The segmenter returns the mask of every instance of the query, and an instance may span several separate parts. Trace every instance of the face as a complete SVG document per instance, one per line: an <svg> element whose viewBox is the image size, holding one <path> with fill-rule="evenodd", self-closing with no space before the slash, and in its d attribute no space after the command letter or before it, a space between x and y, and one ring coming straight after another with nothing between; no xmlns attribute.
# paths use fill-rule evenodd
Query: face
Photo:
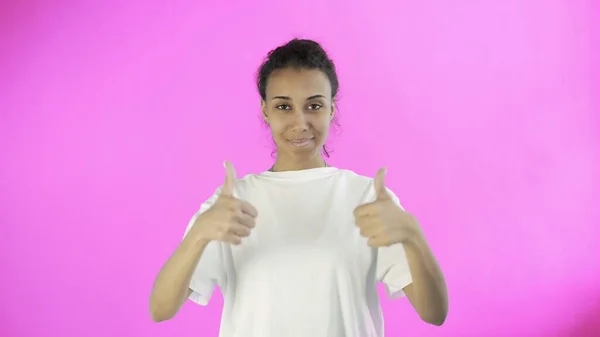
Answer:
<svg viewBox="0 0 600 337"><path fill-rule="evenodd" d="M262 110L265 121L269 124L273 137L278 148L278 154L286 154L296 156L313 156L319 154L327 139L329 128L334 112L330 82L325 74L318 70L308 70L288 68L274 71L269 78L266 93L266 100L262 102Z"/></svg>

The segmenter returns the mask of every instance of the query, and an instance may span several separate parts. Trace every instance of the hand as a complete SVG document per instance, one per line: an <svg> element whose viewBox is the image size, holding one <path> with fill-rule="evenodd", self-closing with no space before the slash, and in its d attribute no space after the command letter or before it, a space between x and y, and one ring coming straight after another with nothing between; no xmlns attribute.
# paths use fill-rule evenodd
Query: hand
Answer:
<svg viewBox="0 0 600 337"><path fill-rule="evenodd" d="M220 195L213 206L199 217L194 225L194 229L196 229L199 236L208 241L216 240L225 242L236 245L240 244L242 239L250 234L251 229L254 228L257 215L256 209L250 204L233 196L236 177L236 173L231 163L225 161L226 177Z"/></svg>
<svg viewBox="0 0 600 337"><path fill-rule="evenodd" d="M356 226L360 229L360 234L368 239L368 245L372 247L382 247L391 245L397 243L403 243L412 239L419 230L418 225L413 216L407 213L398 205L394 201L388 192L385 187L384 178L386 173L386 169L382 168L377 173L374 179L374 186L377 196L375 201L359 206L354 210L355 222Z"/></svg>

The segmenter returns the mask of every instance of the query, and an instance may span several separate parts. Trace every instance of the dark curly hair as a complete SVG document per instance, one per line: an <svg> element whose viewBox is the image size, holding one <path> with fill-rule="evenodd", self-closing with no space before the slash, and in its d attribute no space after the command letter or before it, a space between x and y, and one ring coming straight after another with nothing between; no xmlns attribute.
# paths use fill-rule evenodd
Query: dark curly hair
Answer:
<svg viewBox="0 0 600 337"><path fill-rule="evenodd" d="M307 69L316 69L322 71L328 78L330 82L333 102L336 102L339 86L338 77L334 63L329 57L321 45L317 42L312 40L295 38L285 44L280 46L269 52L265 60L259 68L256 81L258 91L262 100L266 100L266 89L269 77L275 70L288 68ZM326 157L329 157L329 151L325 145L323 151ZM338 125L337 117L337 112L332 122L334 125Z"/></svg>

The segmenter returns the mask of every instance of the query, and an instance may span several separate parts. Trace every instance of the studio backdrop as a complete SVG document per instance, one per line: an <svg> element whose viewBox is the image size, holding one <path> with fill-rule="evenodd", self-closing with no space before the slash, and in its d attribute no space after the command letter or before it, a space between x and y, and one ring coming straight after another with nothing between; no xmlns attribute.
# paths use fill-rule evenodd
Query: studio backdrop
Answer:
<svg viewBox="0 0 600 337"><path fill-rule="evenodd" d="M5 1L0 6L0 266L0 335L9 337L218 336L222 296L214 296L208 308L186 303L174 319L156 325L150 318L148 302L154 277L181 239L190 217L224 180L223 160L232 161L240 177L267 169L273 164L273 142L260 117L260 99L255 86L255 72L268 51L296 36L320 41L336 63L340 75L339 124L331 131L329 164L373 176L381 165L388 167L387 183L408 210L417 216L447 278L450 306L447 322L440 328L423 324L406 299L391 301L382 296L387 336L508 337L599 336L600 292L599 160L600 146L599 2L579 0L459 1L284 1L256 1L211 1L115 2L97 1Z"/></svg>

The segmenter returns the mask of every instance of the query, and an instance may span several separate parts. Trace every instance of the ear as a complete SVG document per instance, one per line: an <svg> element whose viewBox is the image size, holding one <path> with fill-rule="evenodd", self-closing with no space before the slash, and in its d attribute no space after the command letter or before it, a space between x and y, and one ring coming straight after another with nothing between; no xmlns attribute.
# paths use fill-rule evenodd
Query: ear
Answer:
<svg viewBox="0 0 600 337"><path fill-rule="evenodd" d="M268 120L267 111L266 102L263 100L261 100L261 108L263 120L268 124L269 123Z"/></svg>
<svg viewBox="0 0 600 337"><path fill-rule="evenodd" d="M334 118L335 114L336 107L334 102L331 106L330 119L332 120Z"/></svg>

